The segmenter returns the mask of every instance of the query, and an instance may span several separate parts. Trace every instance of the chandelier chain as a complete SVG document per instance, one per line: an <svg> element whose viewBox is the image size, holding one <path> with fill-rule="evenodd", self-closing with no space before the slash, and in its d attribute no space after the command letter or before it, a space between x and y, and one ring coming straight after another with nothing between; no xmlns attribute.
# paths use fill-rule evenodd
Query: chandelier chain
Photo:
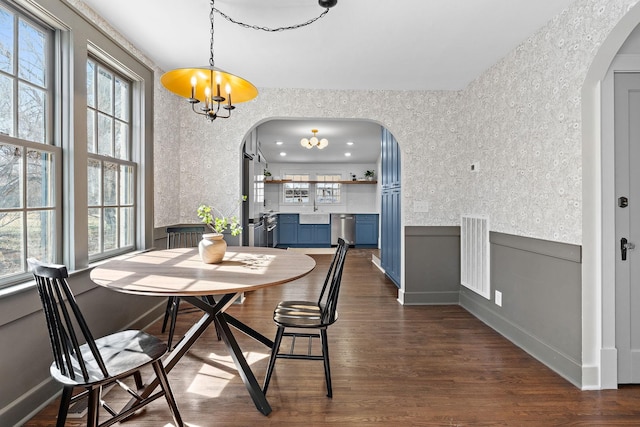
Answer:
<svg viewBox="0 0 640 427"><path fill-rule="evenodd" d="M210 36L210 56L209 63L211 67L215 67L214 52L214 12L215 8L214 3L215 0L211 0L210 23L211 21Z"/></svg>
<svg viewBox="0 0 640 427"><path fill-rule="evenodd" d="M291 30L301 28L307 26L324 17L328 13L330 9L326 8L320 15L307 21L306 22L289 26L273 28L263 26L247 24L236 20L227 15L223 12L216 8L212 6L212 11L214 11L231 23L250 29L259 30L267 32L279 32L287 30ZM213 0L211 5L213 6ZM213 23L213 18L211 18L211 19ZM213 28L212 31L213 34Z"/></svg>

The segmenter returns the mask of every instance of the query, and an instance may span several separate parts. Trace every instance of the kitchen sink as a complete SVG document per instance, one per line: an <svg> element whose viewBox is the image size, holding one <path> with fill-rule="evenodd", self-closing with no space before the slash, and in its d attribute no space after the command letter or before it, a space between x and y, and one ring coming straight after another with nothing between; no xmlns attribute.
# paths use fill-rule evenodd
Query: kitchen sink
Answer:
<svg viewBox="0 0 640 427"><path fill-rule="evenodd" d="M299 224L330 224L330 214L326 213L299 213Z"/></svg>

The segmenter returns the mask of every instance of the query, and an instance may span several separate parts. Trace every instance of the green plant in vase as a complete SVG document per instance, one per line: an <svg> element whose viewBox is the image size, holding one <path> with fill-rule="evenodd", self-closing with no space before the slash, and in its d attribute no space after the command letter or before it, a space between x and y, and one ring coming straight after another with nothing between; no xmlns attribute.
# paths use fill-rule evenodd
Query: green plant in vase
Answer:
<svg viewBox="0 0 640 427"><path fill-rule="evenodd" d="M373 180L375 175L375 171L373 170L366 170L365 174L364 175L367 180Z"/></svg>
<svg viewBox="0 0 640 427"><path fill-rule="evenodd" d="M209 227L214 233L204 233L198 247L200 256L203 262L210 264L214 264L223 262L227 246L227 244L223 238L224 231L229 231L232 236L236 236L240 234L242 230L237 213L239 206L242 202L246 201L247 197L243 195L234 209L228 212L224 212L213 206L204 204L200 205L197 210L197 214L201 221Z"/></svg>
<svg viewBox="0 0 640 427"><path fill-rule="evenodd" d="M201 204L197 210L197 215L205 225L206 224L213 232L221 234L228 229L232 236L236 236L242 233L242 227L240 224L238 216L238 210L241 203L247 200L247 196L243 195L234 209L226 213L219 209L211 205Z"/></svg>

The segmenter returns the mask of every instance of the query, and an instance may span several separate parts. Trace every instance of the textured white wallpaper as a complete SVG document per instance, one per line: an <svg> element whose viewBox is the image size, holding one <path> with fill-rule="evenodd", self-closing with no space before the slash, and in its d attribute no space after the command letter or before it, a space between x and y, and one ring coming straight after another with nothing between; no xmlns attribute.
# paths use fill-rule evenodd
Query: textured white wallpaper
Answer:
<svg viewBox="0 0 640 427"><path fill-rule="evenodd" d="M599 46L620 19L639 0L577 0L461 92L354 91L327 91L292 89L262 89L255 100L238 106L233 118L210 123L190 112L188 105L157 85L155 108L155 226L196 221L195 208L203 201L228 205L240 195L240 145L245 135L256 125L271 118L294 117L353 118L373 120L388 128L400 143L403 166L403 224L408 225L457 225L462 212L489 215L492 230L507 233L581 245L582 225L581 89L588 69ZM429 212L413 212L413 200L428 201ZM471 162L478 164L478 172L470 172Z"/></svg>

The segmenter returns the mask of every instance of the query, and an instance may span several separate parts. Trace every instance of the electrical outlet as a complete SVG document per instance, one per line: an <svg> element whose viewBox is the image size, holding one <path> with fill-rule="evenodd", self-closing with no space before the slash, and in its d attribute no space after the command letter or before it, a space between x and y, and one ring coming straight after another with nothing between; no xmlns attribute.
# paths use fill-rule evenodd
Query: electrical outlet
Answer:
<svg viewBox="0 0 640 427"><path fill-rule="evenodd" d="M502 294L501 292L496 290L495 293L495 304L501 307L502 305Z"/></svg>

